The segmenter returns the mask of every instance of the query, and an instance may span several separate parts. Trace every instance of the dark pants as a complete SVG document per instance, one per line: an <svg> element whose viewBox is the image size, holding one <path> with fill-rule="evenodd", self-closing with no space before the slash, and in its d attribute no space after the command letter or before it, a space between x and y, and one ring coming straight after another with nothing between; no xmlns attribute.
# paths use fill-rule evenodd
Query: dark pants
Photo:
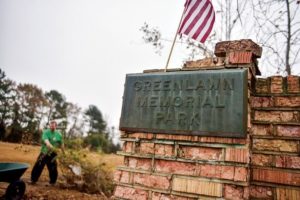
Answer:
<svg viewBox="0 0 300 200"><path fill-rule="evenodd" d="M31 175L31 181L33 182L37 182L46 164L49 172L50 181L50 184L55 184L58 176L56 157L57 155L56 153L46 154L40 153L36 162L33 168Z"/></svg>

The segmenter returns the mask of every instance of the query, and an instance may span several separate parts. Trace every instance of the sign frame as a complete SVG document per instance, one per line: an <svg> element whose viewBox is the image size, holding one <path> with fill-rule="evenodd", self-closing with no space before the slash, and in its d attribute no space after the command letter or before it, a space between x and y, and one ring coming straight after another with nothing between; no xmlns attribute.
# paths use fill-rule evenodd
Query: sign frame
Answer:
<svg viewBox="0 0 300 200"><path fill-rule="evenodd" d="M247 69L223 69L221 70L184 71L161 73L163 72L149 73L127 74L126 77L122 109L119 127L120 131L171 134L224 137L237 138L245 138L247 134L248 102Z"/></svg>

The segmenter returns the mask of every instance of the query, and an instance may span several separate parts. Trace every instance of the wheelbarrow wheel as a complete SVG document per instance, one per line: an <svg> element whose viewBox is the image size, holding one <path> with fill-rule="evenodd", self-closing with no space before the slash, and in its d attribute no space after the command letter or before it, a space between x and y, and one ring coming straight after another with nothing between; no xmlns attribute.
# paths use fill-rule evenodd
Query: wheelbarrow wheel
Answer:
<svg viewBox="0 0 300 200"><path fill-rule="evenodd" d="M6 191L5 198L7 200L20 200L23 196L25 192L26 186L24 182L25 181L19 180L14 182L9 185Z"/></svg>

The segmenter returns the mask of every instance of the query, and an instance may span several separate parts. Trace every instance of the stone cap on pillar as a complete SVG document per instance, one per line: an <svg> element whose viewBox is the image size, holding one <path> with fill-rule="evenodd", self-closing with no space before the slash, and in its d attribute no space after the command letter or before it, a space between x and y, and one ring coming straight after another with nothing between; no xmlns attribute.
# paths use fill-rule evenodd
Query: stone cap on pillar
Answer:
<svg viewBox="0 0 300 200"><path fill-rule="evenodd" d="M215 55L218 57L226 57L231 52L251 52L254 58L260 58L262 53L262 48L251 40L252 39L244 39L240 40L230 41L225 41L217 43L215 47Z"/></svg>
<svg viewBox="0 0 300 200"><path fill-rule="evenodd" d="M250 39L243 39L241 40L229 41L225 41L217 43L215 47L215 53L216 57L206 58L194 61L187 61L183 66L182 70L201 70L211 69L234 68L250 68L253 75L262 75L257 65L257 58L260 58L262 53L262 48Z"/></svg>
<svg viewBox="0 0 300 200"><path fill-rule="evenodd" d="M220 42L216 44L215 49L215 54L218 58L222 58L224 59L226 64L230 66L234 66L244 64L253 64L252 71L253 75L261 75L261 73L257 65L257 58L260 58L262 54L262 47L255 43L250 39L240 39L242 40L226 41Z"/></svg>

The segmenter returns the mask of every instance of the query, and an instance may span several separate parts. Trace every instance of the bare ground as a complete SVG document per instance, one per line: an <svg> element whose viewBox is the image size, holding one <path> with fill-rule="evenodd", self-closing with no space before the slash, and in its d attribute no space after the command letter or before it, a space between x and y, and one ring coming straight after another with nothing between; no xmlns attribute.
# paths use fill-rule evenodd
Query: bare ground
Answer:
<svg viewBox="0 0 300 200"><path fill-rule="evenodd" d="M46 168L44 170L37 184L33 185L29 184L31 171L33 166L40 151L40 146L34 146L0 142L0 162L22 162L30 164L30 166L24 174L23 173L22 179L26 184L26 190L23 200L77 200L96 200L109 199L105 195L97 194L88 194L80 192L75 190L65 189L62 183L58 179L58 183L54 186L48 186L48 172ZM112 154L107 154L105 155L91 152L88 156L90 159L96 162L105 162L109 166L110 166L114 169L117 165L121 165L123 158L119 156ZM8 185L8 183L0 182L0 199L2 199Z"/></svg>

